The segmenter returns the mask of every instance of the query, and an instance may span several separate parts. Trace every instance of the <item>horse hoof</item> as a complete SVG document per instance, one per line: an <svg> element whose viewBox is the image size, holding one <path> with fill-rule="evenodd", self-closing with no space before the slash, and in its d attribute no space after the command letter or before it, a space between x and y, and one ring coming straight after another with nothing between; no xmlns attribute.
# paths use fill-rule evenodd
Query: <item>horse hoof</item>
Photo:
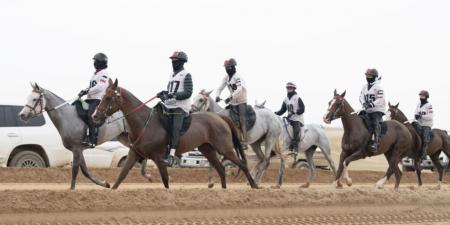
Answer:
<svg viewBox="0 0 450 225"><path fill-rule="evenodd" d="M310 183L308 183L310 182L306 183L300 186L300 188L309 188L310 187Z"/></svg>
<svg viewBox="0 0 450 225"><path fill-rule="evenodd" d="M214 187L214 183L210 183L212 184L208 184L208 188L210 189Z"/></svg>
<svg viewBox="0 0 450 225"><path fill-rule="evenodd" d="M105 182L105 186L106 188L110 188L111 187L109 183L107 182Z"/></svg>
<svg viewBox="0 0 450 225"><path fill-rule="evenodd" d="M339 182L335 182L335 188L338 189L343 189L343 187L342 183L338 181Z"/></svg>
<svg viewBox="0 0 450 225"><path fill-rule="evenodd" d="M346 182L347 186L351 187L352 185L352 180L351 179L347 179Z"/></svg>
<svg viewBox="0 0 450 225"><path fill-rule="evenodd" d="M271 189L279 189L282 187L279 185L275 185L271 186Z"/></svg>
<svg viewBox="0 0 450 225"><path fill-rule="evenodd" d="M382 190L380 189L384 189L384 186L380 185L375 185L375 189Z"/></svg>

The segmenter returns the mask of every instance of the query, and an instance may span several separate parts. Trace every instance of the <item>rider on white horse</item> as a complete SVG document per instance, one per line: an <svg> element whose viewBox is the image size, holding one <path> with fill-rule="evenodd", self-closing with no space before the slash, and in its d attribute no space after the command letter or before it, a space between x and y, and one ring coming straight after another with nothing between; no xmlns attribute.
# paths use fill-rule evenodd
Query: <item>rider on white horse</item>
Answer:
<svg viewBox="0 0 450 225"><path fill-rule="evenodd" d="M79 98L87 94L87 97L85 101L89 104L89 107L87 115L88 117L88 133L84 135L82 142L85 145L90 146L88 147L93 148L97 145L98 129L99 125L93 122L92 116L100 102L108 86L108 82L109 78L107 70L107 66L108 58L104 53L98 53L93 57L94 63L95 71L90 80L89 88L83 90L78 93Z"/></svg>
<svg viewBox="0 0 450 225"><path fill-rule="evenodd" d="M230 105L233 111L238 112L239 116L240 129L242 133L241 142L243 149L247 149L247 129L246 125L247 103L247 92L245 83L240 74L236 73L236 67L237 63L235 59L231 58L223 63L227 74L222 80L221 85L217 88L216 97L216 102L220 102L220 95L223 90L227 86L230 92L230 96L225 99L225 103Z"/></svg>
<svg viewBox="0 0 450 225"><path fill-rule="evenodd" d="M184 65L188 60L187 54L181 51L175 51L170 58L172 61L173 73L169 78L169 82L167 86L167 90L162 91L157 94L157 97L161 99L166 107L168 108L168 112L172 118L172 124L169 144L165 155L161 162L166 165L172 167L175 161L175 153L179 143L180 131L181 131L183 122L185 117L189 116L189 112L191 107L191 98L193 91L193 84L191 74L184 69Z"/></svg>
<svg viewBox="0 0 450 225"><path fill-rule="evenodd" d="M304 119L303 114L305 110L304 104L302 100L299 96L296 91L296 85L291 82L286 83L287 95L282 104L281 109L274 113L280 116L284 114L287 110L288 113L287 120L293 129L293 138L292 138L289 146L289 150L298 153L298 149L301 138L300 136L301 132L300 133L301 129L304 125Z"/></svg>
<svg viewBox="0 0 450 225"><path fill-rule="evenodd" d="M419 94L420 99L420 103L417 105L415 113L415 118L418 122L419 124L422 128L422 142L423 140L422 149L422 159L426 159L427 153L427 149L429 142L430 144L431 139L430 135L433 124L433 109L432 105L428 102L429 94L429 92L425 90L422 90Z"/></svg>

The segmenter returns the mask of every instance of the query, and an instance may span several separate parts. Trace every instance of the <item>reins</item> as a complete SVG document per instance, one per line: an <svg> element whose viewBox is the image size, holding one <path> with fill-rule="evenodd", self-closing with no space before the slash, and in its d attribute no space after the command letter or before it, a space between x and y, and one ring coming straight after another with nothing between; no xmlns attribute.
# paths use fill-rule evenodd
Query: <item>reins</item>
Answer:
<svg viewBox="0 0 450 225"><path fill-rule="evenodd" d="M27 104L24 106L27 107L32 111L34 115L30 118L34 118L45 112L47 112L47 113L58 109L64 106L70 102L78 98L78 97L73 98L58 105L48 110L45 110L43 107L44 98L43 100L44 93L43 92L32 91L39 94L40 95L38 100L33 107ZM42 108L41 109L40 112L37 112L36 109L38 105Z"/></svg>

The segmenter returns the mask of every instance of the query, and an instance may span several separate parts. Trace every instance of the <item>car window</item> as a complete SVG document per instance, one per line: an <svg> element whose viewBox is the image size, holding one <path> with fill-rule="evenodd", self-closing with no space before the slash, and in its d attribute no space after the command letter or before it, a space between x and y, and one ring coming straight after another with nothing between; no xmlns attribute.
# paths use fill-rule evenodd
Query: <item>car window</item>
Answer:
<svg viewBox="0 0 450 225"><path fill-rule="evenodd" d="M38 117L33 118L27 123L22 122L18 117L18 113L22 110L22 106L0 105L0 127L28 127L41 126L45 124L45 120L42 114L37 116Z"/></svg>

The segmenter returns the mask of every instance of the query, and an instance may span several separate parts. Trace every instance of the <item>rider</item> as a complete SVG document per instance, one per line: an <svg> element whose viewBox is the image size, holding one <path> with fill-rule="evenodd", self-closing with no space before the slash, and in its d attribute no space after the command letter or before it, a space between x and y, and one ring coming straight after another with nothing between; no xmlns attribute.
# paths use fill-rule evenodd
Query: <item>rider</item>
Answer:
<svg viewBox="0 0 450 225"><path fill-rule="evenodd" d="M381 133L381 124L385 109L385 97L383 89L380 84L380 78L378 78L378 71L375 69L367 69L367 71L365 72L367 83L362 89L360 97L360 101L364 109L367 114L370 121L370 126L373 133L374 138L370 141L369 145L369 149L374 153L378 150L379 141Z"/></svg>
<svg viewBox="0 0 450 225"><path fill-rule="evenodd" d="M107 70L108 57L103 53L96 53L93 58L95 71L90 81L89 88L83 90L78 93L79 98L87 94L87 97L85 101L89 104L88 115L88 134L84 135L82 143L92 148L96 147L97 142L98 130L98 126L93 120L92 115L95 111L101 100L108 86L108 82L109 78Z"/></svg>
<svg viewBox="0 0 450 225"><path fill-rule="evenodd" d="M418 122L419 124L422 128L422 140L423 142L421 154L422 159L425 159L427 155L426 151L431 138L430 136L432 125L433 127L433 110L432 106L428 101L429 96L429 92L425 90L422 90L419 94L420 99L420 103L417 106L415 113L415 118Z"/></svg>
<svg viewBox="0 0 450 225"><path fill-rule="evenodd" d="M157 94L157 97L160 98L168 109L168 113L172 118L172 124L169 144L165 156L161 159L161 163L171 167L175 161L175 154L177 147L178 149L180 132L184 120L189 114L191 103L190 97L192 96L193 90L193 84L191 74L184 69L184 65L188 60L187 54L181 51L175 51L170 58L172 61L173 74L170 75L169 82L167 86L167 90L162 91Z"/></svg>
<svg viewBox="0 0 450 225"><path fill-rule="evenodd" d="M293 137L289 146L289 150L291 151L295 150L297 154L299 143L301 139L300 134L301 127L305 126L304 125L304 121L303 114L305 110L305 107L303 102L299 95L297 94L296 89L297 88L295 84L291 82L286 83L287 95L282 104L281 109L274 113L280 116L284 114L287 110L288 112L287 120L293 129Z"/></svg>
<svg viewBox="0 0 450 225"><path fill-rule="evenodd" d="M234 58L229 58L231 59L225 60L224 65L227 75L223 78L221 83L217 90L216 95L216 102L221 101L220 95L224 88L227 86L230 92L230 96L225 99L225 103L230 105L233 111L238 112L239 116L239 120L241 132L241 144L243 149L247 149L247 131L246 127L247 101L247 93L245 83L240 74L236 73L236 67L237 63Z"/></svg>

